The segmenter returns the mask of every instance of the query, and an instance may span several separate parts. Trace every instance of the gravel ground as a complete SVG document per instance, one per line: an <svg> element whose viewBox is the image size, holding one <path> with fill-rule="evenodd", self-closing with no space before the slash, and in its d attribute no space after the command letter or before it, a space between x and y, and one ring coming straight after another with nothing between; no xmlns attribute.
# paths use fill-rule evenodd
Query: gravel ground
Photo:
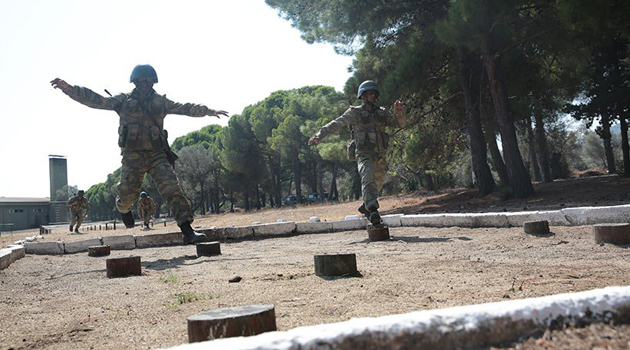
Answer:
<svg viewBox="0 0 630 350"><path fill-rule="evenodd" d="M221 243L222 256L197 258L194 246L165 247L128 251L113 251L110 257L93 258L84 253L58 256L28 256L0 272L0 329L0 349L149 349L171 346L187 342L186 317L210 309L258 304L275 304L278 330L287 330L293 327L343 321L355 317L366 317L579 291L615 285L626 285L630 277L630 252L626 247L594 244L591 227L552 227L553 233L546 237L526 235L521 228L485 228L475 229L453 228L391 228L391 241L369 242L365 230ZM324 279L314 275L313 255L355 253L360 277ZM105 258L135 256L142 258L143 276L109 279L105 275ZM243 277L240 283L228 283L229 279L236 276Z"/></svg>

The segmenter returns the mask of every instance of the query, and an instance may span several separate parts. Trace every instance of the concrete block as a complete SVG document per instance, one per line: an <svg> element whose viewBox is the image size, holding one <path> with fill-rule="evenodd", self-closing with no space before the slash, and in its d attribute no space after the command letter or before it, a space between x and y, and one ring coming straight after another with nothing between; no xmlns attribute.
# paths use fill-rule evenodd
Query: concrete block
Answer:
<svg viewBox="0 0 630 350"><path fill-rule="evenodd" d="M182 245L183 243L182 237L180 231L175 233L159 234L146 235L134 236L136 241L136 248L143 248L165 246L178 245Z"/></svg>
<svg viewBox="0 0 630 350"><path fill-rule="evenodd" d="M296 222L278 222L276 223L272 223L264 224L253 226L254 236L261 237L267 236L271 236L286 235L295 233L296 227Z"/></svg>
<svg viewBox="0 0 630 350"><path fill-rule="evenodd" d="M562 213L565 215L566 219L574 225L590 225L604 223L623 223L628 222L628 218L630 214L630 205L622 205L620 206L592 207L583 207L562 209Z"/></svg>
<svg viewBox="0 0 630 350"><path fill-rule="evenodd" d="M537 215L538 219L539 220L548 222L550 226L568 226L572 225L567 219L566 215L560 210L553 211L539 211Z"/></svg>
<svg viewBox="0 0 630 350"><path fill-rule="evenodd" d="M24 257L25 257L25 249L23 245L11 245L7 248L10 249L12 253L11 260L12 258L12 262L14 262Z"/></svg>
<svg viewBox="0 0 630 350"><path fill-rule="evenodd" d="M25 242L24 246L26 254L60 255L64 253L64 242L60 241L53 242Z"/></svg>
<svg viewBox="0 0 630 350"><path fill-rule="evenodd" d="M524 222L535 221L539 221L538 211L524 211L522 212L508 212L504 213L508 221L510 227L522 227Z"/></svg>
<svg viewBox="0 0 630 350"><path fill-rule="evenodd" d="M425 226L430 227L441 227L442 222L441 219L444 214L417 214L415 215L405 215L401 217L401 225L411 227Z"/></svg>
<svg viewBox="0 0 630 350"><path fill-rule="evenodd" d="M66 242L64 248L64 253L69 254L80 252L87 252L90 246L102 245L100 238L91 239L79 241Z"/></svg>
<svg viewBox="0 0 630 350"><path fill-rule="evenodd" d="M6 268L13 262L12 259L12 251L9 249L0 249L0 270L2 270Z"/></svg>
<svg viewBox="0 0 630 350"><path fill-rule="evenodd" d="M332 231L333 227L332 222L312 222L300 222L296 223L296 232L300 234L319 233L327 233Z"/></svg>
<svg viewBox="0 0 630 350"><path fill-rule="evenodd" d="M355 220L360 219L364 216L356 215L348 215L343 219L346 220Z"/></svg>
<svg viewBox="0 0 630 350"><path fill-rule="evenodd" d="M310 217L308 221L309 222L314 222L312 223L321 222L320 218L315 216L314 217Z"/></svg>
<svg viewBox="0 0 630 350"><path fill-rule="evenodd" d="M332 225L332 231L341 231L354 230L365 229L369 221L365 218L361 218L359 219L355 219L339 221L331 221Z"/></svg>
<svg viewBox="0 0 630 350"><path fill-rule="evenodd" d="M254 236L254 231L252 227L250 226L238 226L236 227L233 226L229 227L224 227L223 230L224 234L226 238L240 239L245 238L249 238Z"/></svg>
<svg viewBox="0 0 630 350"><path fill-rule="evenodd" d="M110 246L110 250L128 250L136 248L136 241L133 235L124 235L120 236L107 236L101 238L102 244Z"/></svg>
<svg viewBox="0 0 630 350"><path fill-rule="evenodd" d="M404 214L390 214L388 215L382 215L381 217L384 224L389 227L398 227L402 226L401 218Z"/></svg>

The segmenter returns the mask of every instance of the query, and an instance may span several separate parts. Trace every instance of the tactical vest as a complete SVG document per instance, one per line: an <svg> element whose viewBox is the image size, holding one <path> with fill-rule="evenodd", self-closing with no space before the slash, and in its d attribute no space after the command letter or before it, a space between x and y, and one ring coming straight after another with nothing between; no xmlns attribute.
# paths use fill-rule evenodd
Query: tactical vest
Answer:
<svg viewBox="0 0 630 350"><path fill-rule="evenodd" d="M352 128L353 137L356 145L356 154L375 154L384 153L388 148L389 137L385 130L387 126L387 111L382 108L376 108L370 111L359 107L352 107L358 114L356 121Z"/></svg>
<svg viewBox="0 0 630 350"><path fill-rule="evenodd" d="M129 95L125 94L125 99L122 103L117 111L120 117L118 145L124 150L164 150L168 148L167 131L163 129L163 121L166 114L165 97L154 92L144 99L137 98L133 93Z"/></svg>

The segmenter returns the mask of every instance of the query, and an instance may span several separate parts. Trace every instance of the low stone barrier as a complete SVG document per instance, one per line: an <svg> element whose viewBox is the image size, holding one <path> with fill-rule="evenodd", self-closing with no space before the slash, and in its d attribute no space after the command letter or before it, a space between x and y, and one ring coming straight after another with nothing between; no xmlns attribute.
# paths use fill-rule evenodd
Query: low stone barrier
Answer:
<svg viewBox="0 0 630 350"><path fill-rule="evenodd" d="M183 244L181 231L176 233L156 234L147 235L135 236L136 244L136 248L144 248L164 246L179 245Z"/></svg>
<svg viewBox="0 0 630 350"><path fill-rule="evenodd" d="M123 235L121 236L106 236L101 238L103 245L108 245L113 250L128 250L136 248L136 241L135 236L131 235Z"/></svg>
<svg viewBox="0 0 630 350"><path fill-rule="evenodd" d="M87 252L89 247L92 246L102 245L103 244L100 238L96 238L92 239L85 240L68 242L64 243L64 253L69 254L80 252Z"/></svg>
<svg viewBox="0 0 630 350"><path fill-rule="evenodd" d="M220 339L168 348L168 350L252 350L256 349L279 350L299 349L304 350L329 349L343 350L358 349L370 350L385 349L401 350L411 348L430 349L484 348L516 340L529 335L540 334L552 324L606 322L623 320L630 318L630 287L610 287L583 292L559 294L550 296L416 312L372 318L358 318L343 322L295 328L287 331L266 333L250 337Z"/></svg>
<svg viewBox="0 0 630 350"><path fill-rule="evenodd" d="M64 254L64 242L60 241L55 241L53 242L25 242L24 246L26 254L40 254L57 255Z"/></svg>
<svg viewBox="0 0 630 350"><path fill-rule="evenodd" d="M252 226L254 233L255 237L263 238L271 236L280 236L285 235L294 234L296 230L296 222L278 222L276 223L261 224Z"/></svg>

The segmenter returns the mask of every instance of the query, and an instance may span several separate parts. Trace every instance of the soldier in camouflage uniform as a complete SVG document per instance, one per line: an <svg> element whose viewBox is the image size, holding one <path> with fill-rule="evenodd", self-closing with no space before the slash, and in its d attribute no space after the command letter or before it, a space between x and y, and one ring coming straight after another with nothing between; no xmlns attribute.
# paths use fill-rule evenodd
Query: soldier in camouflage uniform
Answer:
<svg viewBox="0 0 630 350"><path fill-rule="evenodd" d="M140 195L140 199L138 201L138 214L141 220L142 219L144 223L145 229L150 229L149 225L152 218L156 210L156 204L154 200L143 190Z"/></svg>
<svg viewBox="0 0 630 350"><path fill-rule="evenodd" d="M322 127L318 133L308 141L309 145L318 144L325 136L338 132L343 126L349 126L352 130L354 146L356 150L356 160L358 164L358 170L361 177L363 202L358 210L368 218L374 226L382 225L382 221L378 212L379 204L377 199L387 173L386 152L389 137L385 130L388 126L392 127L403 128L406 122L406 118L402 102L398 99L394 104L394 114L381 107L375 105L379 95L376 82L369 80L363 82L359 87L357 97L362 100L361 106L352 106L339 117Z"/></svg>
<svg viewBox="0 0 630 350"><path fill-rule="evenodd" d="M148 173L157 185L158 190L170 209L182 232L184 244L202 242L208 240L204 234L195 232L192 228L193 214L190 204L183 192L167 155L172 155L167 140L167 134L163 127L164 117L169 114L177 114L195 117L229 115L225 111L211 109L204 105L188 103L184 104L174 102L154 91L153 85L158 82L156 71L149 65L138 65L132 71L130 81L136 88L130 93L123 93L110 97L104 97L85 87L74 86L58 78L51 81L52 87L60 89L67 95L78 102L93 108L115 111L119 116L119 143L122 153L121 179L117 186L116 206L127 228L135 227L131 209L139 194L144 174Z"/></svg>
<svg viewBox="0 0 630 350"><path fill-rule="evenodd" d="M71 220L69 228L69 232L73 232L73 227L76 234L80 233L79 228L85 217L86 219L89 209L89 204L87 200L84 196L84 190L79 190L76 196L72 197L67 203L71 216Z"/></svg>

